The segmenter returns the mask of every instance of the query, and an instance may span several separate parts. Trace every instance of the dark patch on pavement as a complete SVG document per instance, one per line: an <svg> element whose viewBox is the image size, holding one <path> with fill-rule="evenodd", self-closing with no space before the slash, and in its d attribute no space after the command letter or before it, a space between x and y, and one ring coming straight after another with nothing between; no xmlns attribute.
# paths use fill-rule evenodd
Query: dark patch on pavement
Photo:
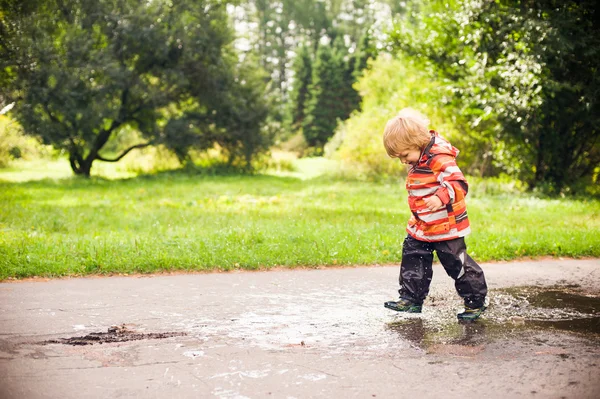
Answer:
<svg viewBox="0 0 600 399"><path fill-rule="evenodd" d="M183 336L188 335L184 332L172 332L150 333L143 333L132 330L124 324L119 326L113 326L108 328L107 332L103 332L91 333L84 336L49 340L41 342L41 344L61 344L77 346L131 341L149 339L161 339L179 336Z"/></svg>
<svg viewBox="0 0 600 399"><path fill-rule="evenodd" d="M2 339L0 339L0 352L7 353L13 355L19 353L15 350L17 346L9 341Z"/></svg>

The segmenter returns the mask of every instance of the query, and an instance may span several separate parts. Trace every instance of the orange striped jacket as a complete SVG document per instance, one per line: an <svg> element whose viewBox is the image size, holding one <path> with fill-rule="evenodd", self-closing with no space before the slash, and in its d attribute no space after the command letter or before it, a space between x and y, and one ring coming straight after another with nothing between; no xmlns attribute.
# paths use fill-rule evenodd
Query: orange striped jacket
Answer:
<svg viewBox="0 0 600 399"><path fill-rule="evenodd" d="M418 240L431 242L444 241L466 236L471 231L466 209L465 198L468 191L468 184L463 174L457 165L455 159L459 151L432 129L430 132L432 136L431 140L421 153L420 160L410 168L406 182L406 187L408 191L408 202L412 215L408 223L407 230L408 234ZM424 200L432 195L437 195L445 206L432 212L426 209Z"/></svg>

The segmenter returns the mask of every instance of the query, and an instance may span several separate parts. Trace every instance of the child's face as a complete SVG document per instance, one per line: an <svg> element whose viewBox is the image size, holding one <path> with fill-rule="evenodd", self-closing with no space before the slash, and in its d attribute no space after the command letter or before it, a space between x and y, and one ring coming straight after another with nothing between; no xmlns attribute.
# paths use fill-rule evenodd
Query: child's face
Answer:
<svg viewBox="0 0 600 399"><path fill-rule="evenodd" d="M403 164L408 164L412 166L413 166L419 161L421 152L420 149L417 149L413 148L411 149L405 149L400 152L397 157L400 159Z"/></svg>

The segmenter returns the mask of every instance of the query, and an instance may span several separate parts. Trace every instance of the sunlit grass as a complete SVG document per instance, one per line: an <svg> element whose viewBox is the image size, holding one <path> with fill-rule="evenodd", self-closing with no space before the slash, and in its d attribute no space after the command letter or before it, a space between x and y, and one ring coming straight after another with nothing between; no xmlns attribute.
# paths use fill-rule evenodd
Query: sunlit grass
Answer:
<svg viewBox="0 0 600 399"><path fill-rule="evenodd" d="M73 172L67 159L60 158L53 160L46 160L42 159L33 161L21 161L17 160L12 162L10 167L5 169L0 169L0 181L13 182L23 182L48 179L69 179L73 177ZM123 168L122 164L101 162L98 161L93 164L93 176L109 179L119 179L135 177L134 173L127 171Z"/></svg>
<svg viewBox="0 0 600 399"><path fill-rule="evenodd" d="M409 215L404 188L400 182L394 184L337 180L325 175L311 179L279 176L196 176L172 172L155 176L123 180L91 179L66 179L0 183L0 280L10 277L80 275L95 273L127 273L175 270L253 269L286 266L386 264L399 262L406 221ZM564 256L569 257L600 256L600 202L596 200L545 199L513 194L475 195L468 201L473 233L467 240L471 254L479 261L505 260L528 256ZM327 170L328 165L317 160L311 165L302 165L317 175Z"/></svg>

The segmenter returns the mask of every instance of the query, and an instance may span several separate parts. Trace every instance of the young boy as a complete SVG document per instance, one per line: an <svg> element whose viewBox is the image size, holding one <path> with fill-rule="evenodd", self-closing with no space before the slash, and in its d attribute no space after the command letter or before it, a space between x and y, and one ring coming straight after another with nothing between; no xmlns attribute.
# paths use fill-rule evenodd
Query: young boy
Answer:
<svg viewBox="0 0 600 399"><path fill-rule="evenodd" d="M456 316L462 320L475 320L486 310L487 286L482 268L467 254L464 237L471 232L466 210L465 197L468 190L467 181L455 161L459 151L434 131L428 129L429 120L413 109L406 108L388 122L385 128L383 140L388 155L393 158L399 158L401 162L410 165L406 182L409 206L412 213L406 230L408 234L404 241L399 281L400 285L398 301L385 302L384 307L400 312L421 313L423 302L428 294L432 276L433 251L435 251L447 274L454 279L457 292L464 300L465 310Z"/></svg>

